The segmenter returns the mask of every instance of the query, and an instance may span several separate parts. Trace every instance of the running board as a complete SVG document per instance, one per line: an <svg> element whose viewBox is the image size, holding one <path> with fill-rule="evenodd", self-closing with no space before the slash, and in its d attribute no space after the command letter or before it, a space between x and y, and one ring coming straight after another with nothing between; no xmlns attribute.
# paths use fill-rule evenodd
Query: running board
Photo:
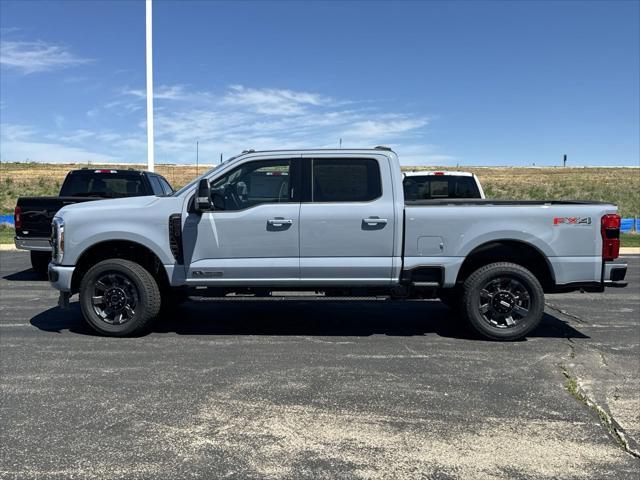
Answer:
<svg viewBox="0 0 640 480"><path fill-rule="evenodd" d="M437 288L441 285L440 284L439 282L412 282L411 284L416 287L424 287Z"/></svg>

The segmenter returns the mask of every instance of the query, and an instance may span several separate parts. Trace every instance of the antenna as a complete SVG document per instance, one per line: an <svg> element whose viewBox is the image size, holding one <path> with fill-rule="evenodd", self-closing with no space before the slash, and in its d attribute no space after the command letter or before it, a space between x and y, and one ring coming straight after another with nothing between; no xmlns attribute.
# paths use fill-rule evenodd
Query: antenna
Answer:
<svg viewBox="0 0 640 480"><path fill-rule="evenodd" d="M340 138L339 141L339 147L341 150L342 146L342 138Z"/></svg>
<svg viewBox="0 0 640 480"><path fill-rule="evenodd" d="M220 163L224 162L223 161L223 154L221 151L220 156Z"/></svg>

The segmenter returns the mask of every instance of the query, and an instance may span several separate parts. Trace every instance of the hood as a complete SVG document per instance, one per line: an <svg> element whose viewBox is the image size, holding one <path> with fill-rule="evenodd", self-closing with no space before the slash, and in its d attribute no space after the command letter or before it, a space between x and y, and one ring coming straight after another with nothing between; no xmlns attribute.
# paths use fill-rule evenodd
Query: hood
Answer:
<svg viewBox="0 0 640 480"><path fill-rule="evenodd" d="M63 217L67 214L72 214L78 212L90 210L100 216L101 212L119 210L125 212L130 209L144 208L152 205L166 198L171 198L173 197L140 196L137 197L129 197L114 199L99 200L90 202L79 203L66 206L57 212L56 216Z"/></svg>

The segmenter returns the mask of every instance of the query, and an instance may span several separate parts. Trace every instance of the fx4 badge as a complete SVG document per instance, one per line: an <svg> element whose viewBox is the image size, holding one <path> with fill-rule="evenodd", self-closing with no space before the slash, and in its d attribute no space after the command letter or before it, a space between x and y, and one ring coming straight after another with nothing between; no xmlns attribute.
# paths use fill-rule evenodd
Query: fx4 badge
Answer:
<svg viewBox="0 0 640 480"><path fill-rule="evenodd" d="M592 222L591 217L554 217L553 222L554 226L561 225L591 225Z"/></svg>

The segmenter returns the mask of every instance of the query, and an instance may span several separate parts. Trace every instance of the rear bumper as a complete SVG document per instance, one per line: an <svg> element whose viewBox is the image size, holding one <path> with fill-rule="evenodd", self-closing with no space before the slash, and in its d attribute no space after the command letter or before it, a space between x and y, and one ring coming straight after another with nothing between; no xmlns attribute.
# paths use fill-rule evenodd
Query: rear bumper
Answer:
<svg viewBox="0 0 640 480"><path fill-rule="evenodd" d="M596 281L588 282L574 282L555 286L549 293L563 293L575 291L592 292L604 292L606 288L622 288L627 286L627 282L623 281L626 275L627 269L627 264L623 262L616 263L612 262L605 262L602 266L602 279L600 282Z"/></svg>
<svg viewBox="0 0 640 480"><path fill-rule="evenodd" d="M50 239L47 237L23 237L15 236L14 241L16 248L24 250L43 251L51 251Z"/></svg>
<svg viewBox="0 0 640 480"><path fill-rule="evenodd" d="M48 271L48 278L52 287L62 292L71 292L71 286L73 274L75 267L70 267L58 265L49 262Z"/></svg>
<svg viewBox="0 0 640 480"><path fill-rule="evenodd" d="M626 276L627 270L627 264L622 262L618 263L605 263L603 267L603 282L605 287L623 287L627 286L627 282L623 282Z"/></svg>

